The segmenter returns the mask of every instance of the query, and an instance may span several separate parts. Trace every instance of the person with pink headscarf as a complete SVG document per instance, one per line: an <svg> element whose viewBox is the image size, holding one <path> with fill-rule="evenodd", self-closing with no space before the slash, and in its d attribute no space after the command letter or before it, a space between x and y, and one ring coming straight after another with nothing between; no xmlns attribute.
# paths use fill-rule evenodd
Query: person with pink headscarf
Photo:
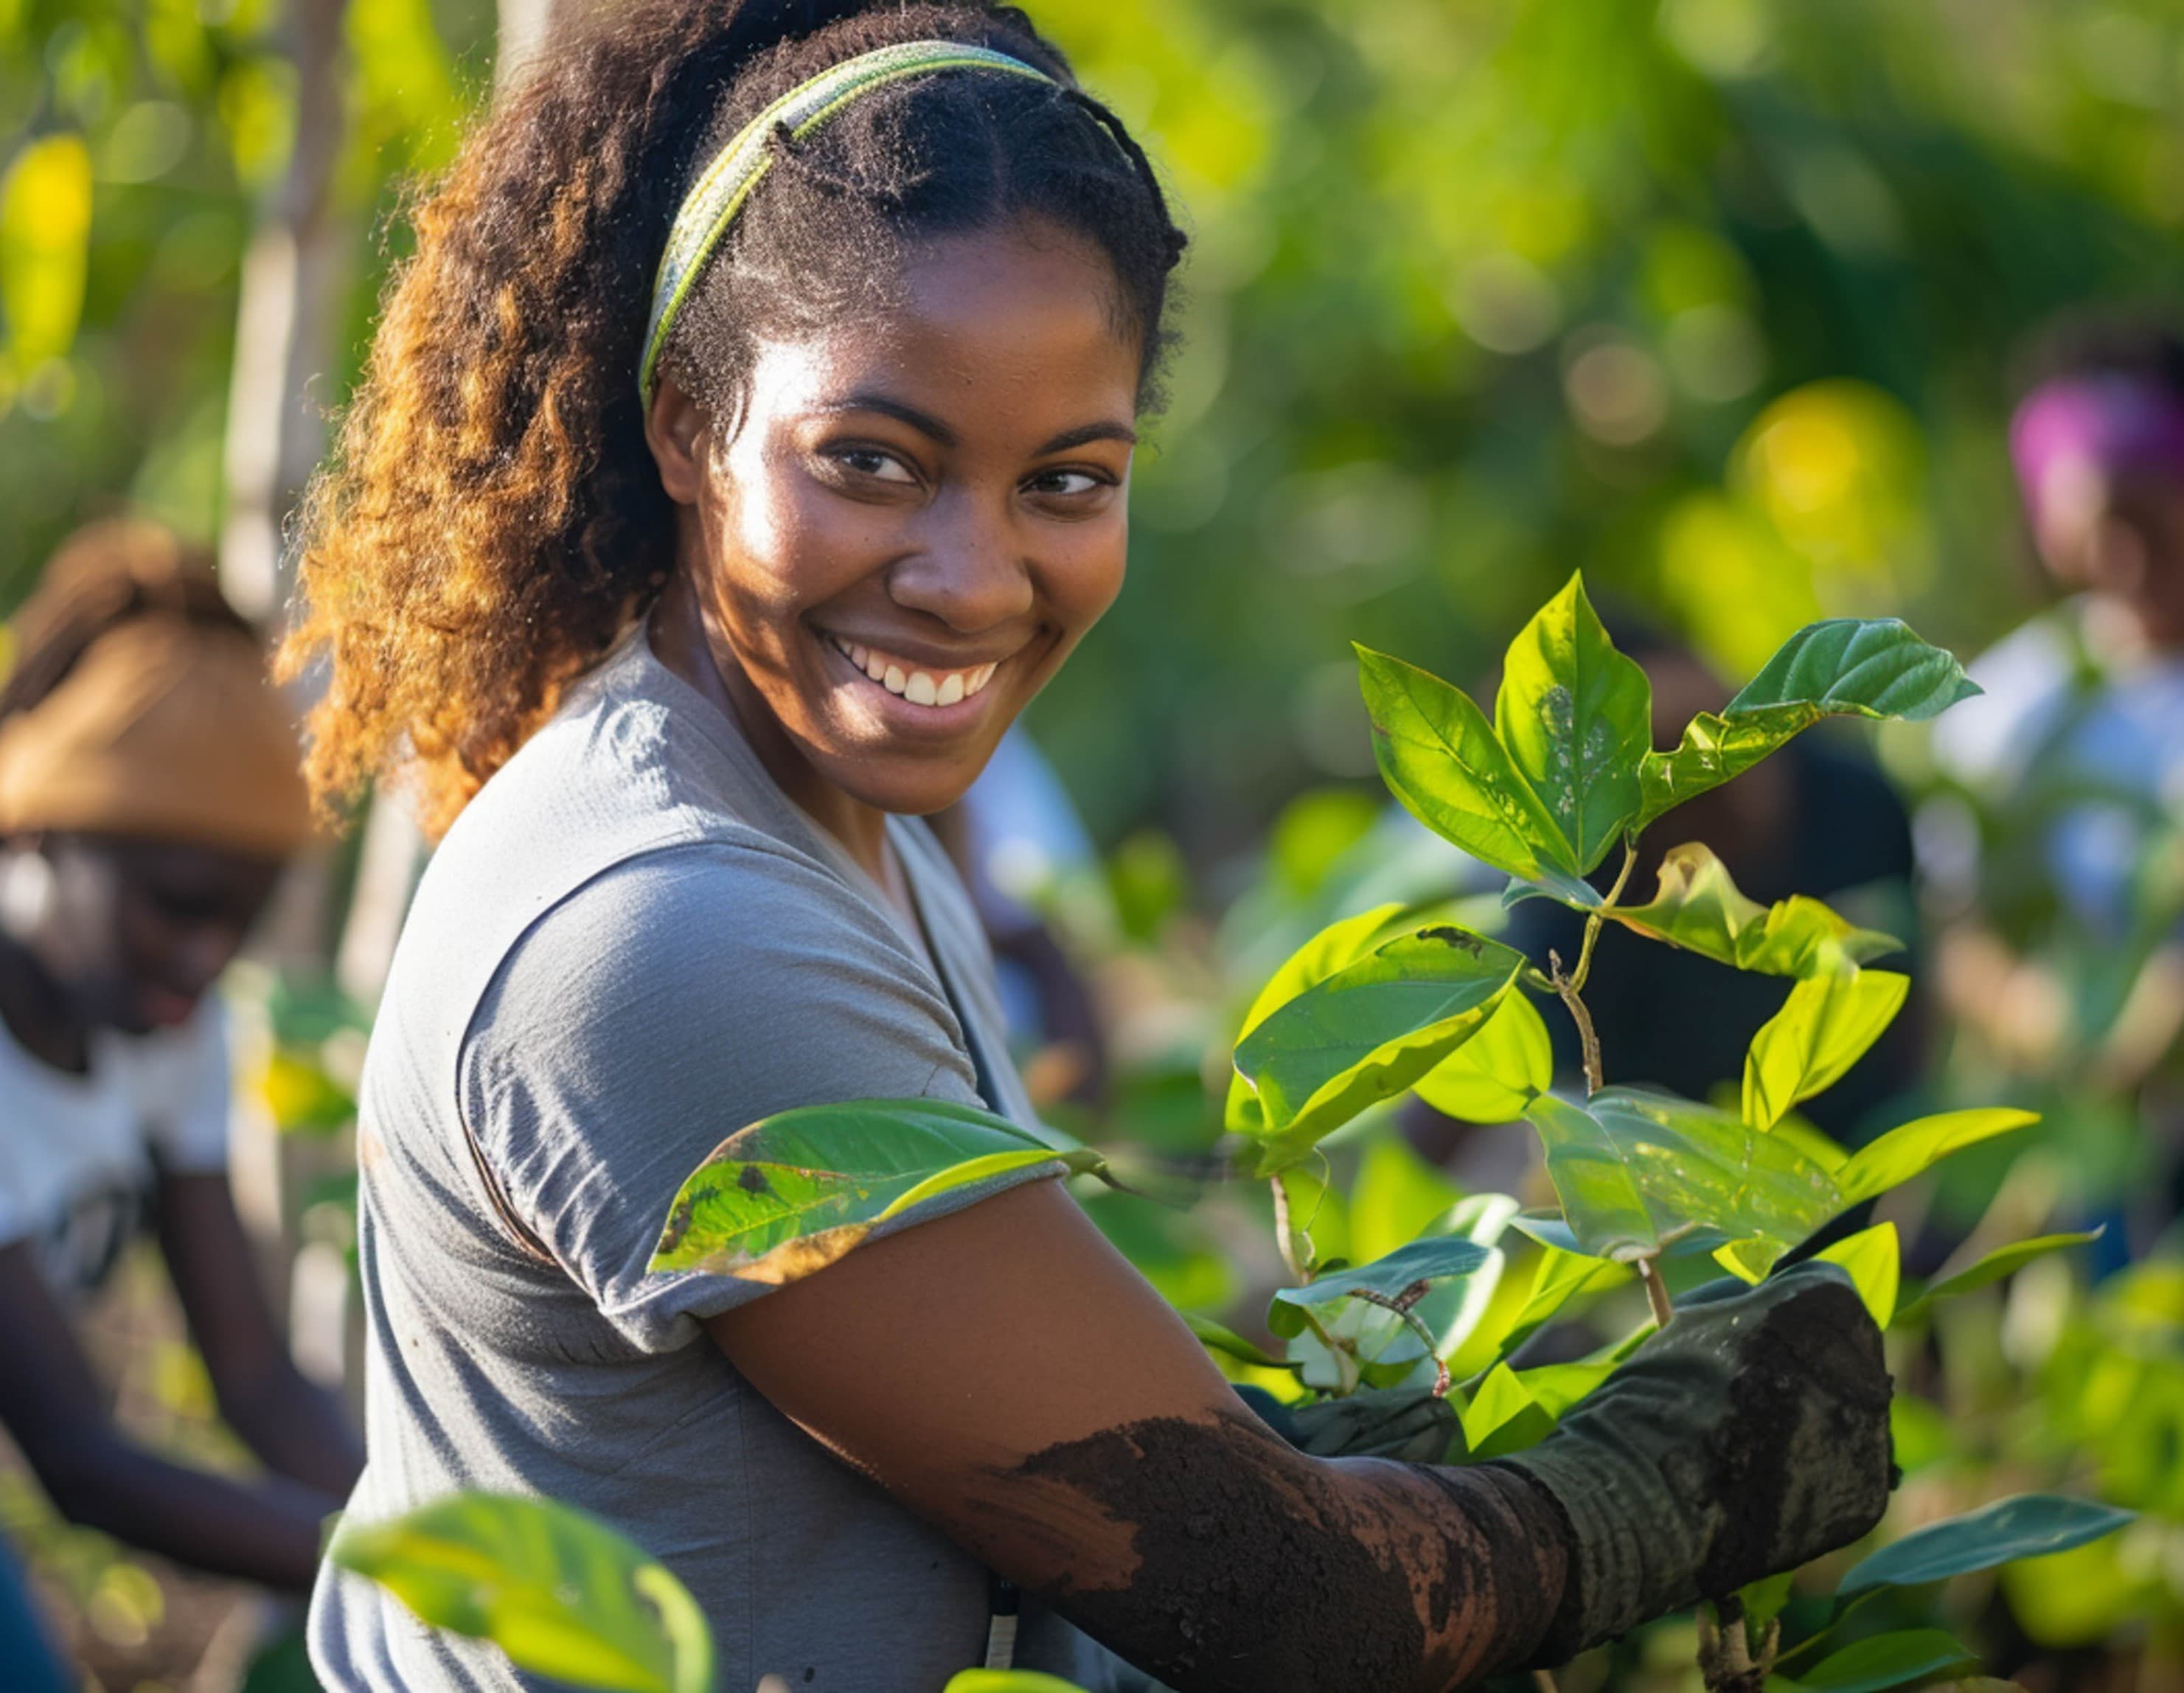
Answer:
<svg viewBox="0 0 2184 1693"><path fill-rule="evenodd" d="M2116 938L2131 923L2150 849L2184 817L2184 339L2153 321L2108 318L2069 322L2042 343L2036 380L2013 415L2010 454L2039 566L2068 596L1999 643L1970 667L1986 693L1936 727L1934 746L1942 770L1991 804L2036 799L2043 813L2041 875L2070 916L2096 933Z"/></svg>
<svg viewBox="0 0 2184 1693"><path fill-rule="evenodd" d="M2009 450L2038 566L2064 594L1970 666L1986 693L1935 728L1935 762L1979 818L1976 852L1932 850L1966 832L1922 826L1922 860L1930 886L1967 914L1942 946L1942 992L1989 1061L2014 1071L2055 1105L2056 1132L2068 1138L2073 1220L2114 1222L2096 1254L2108 1268L2148 1249L2184 1211L2184 1111L2163 1078L2175 1071L2184 1022L2184 340L2157 322L2114 318L2079 319L2050 332L2009 430Z"/></svg>

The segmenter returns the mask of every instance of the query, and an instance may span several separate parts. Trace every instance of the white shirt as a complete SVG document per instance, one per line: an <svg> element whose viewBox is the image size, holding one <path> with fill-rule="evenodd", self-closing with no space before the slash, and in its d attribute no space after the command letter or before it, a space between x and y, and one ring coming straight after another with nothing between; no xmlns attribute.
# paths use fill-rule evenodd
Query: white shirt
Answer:
<svg viewBox="0 0 2184 1693"><path fill-rule="evenodd" d="M2031 621L1968 667L1986 693L1960 704L1935 724L1933 747L1940 767L1992 802L2008 798L2043 766L2085 793L2052 823L2046 849L2060 892L2080 916L2106 930L2122 922L2128 884L2147 833L2146 806L2184 817L2184 657L2167 654L2103 665L2100 680L2089 692L2077 677L2086 638L2070 627L2087 615L2085 602L2075 599Z"/></svg>
<svg viewBox="0 0 2184 1693"><path fill-rule="evenodd" d="M141 1223L157 1174L216 1172L226 1168L230 1080L226 1016L216 1000L209 998L186 1025L140 1037L98 1030L91 1039L87 1073L60 1072L29 1053L0 1021L0 1247L29 1240L48 1284L64 1299L95 1288Z"/></svg>

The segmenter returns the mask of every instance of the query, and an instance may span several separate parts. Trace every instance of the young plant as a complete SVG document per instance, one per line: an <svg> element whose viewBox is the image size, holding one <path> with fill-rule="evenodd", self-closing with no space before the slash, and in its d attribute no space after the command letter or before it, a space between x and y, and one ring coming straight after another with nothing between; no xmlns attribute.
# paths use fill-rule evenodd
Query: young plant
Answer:
<svg viewBox="0 0 2184 1693"><path fill-rule="evenodd" d="M1696 716L1669 752L1652 748L1649 681L1611 642L1575 577L1512 643L1492 719L1457 688L1399 660L1359 649L1379 766L1390 791L1426 826L1510 878L1503 903L1546 897L1584 916L1576 956L1536 961L1437 911L1383 907L1332 923L1276 970L1245 1016L1224 1112L1237 1174L1270 1183L1279 1248L1295 1284L1276 1291L1266 1318L1273 1351L1200 1317L1191 1324L1206 1345L1247 1366L1289 1373L1301 1395L1325 1401L1401 1384L1457 1405L1459 1431L1439 1461L1468 1463L1535 1444L1654 1329L1675 1319L1663 1261L1708 1253L1729 1274L1755 1284L1830 1221L1970 1145L2034 1121L2026 1111L1972 1109L1921 1118L1847 1152L1791 1115L1854 1065L1905 1002L1906 978L1866 966L1899 945L1802 895L1765 907L1747 898L1706 845L1688 842L1664 854L1652 899L1627 898L1641 835L1682 803L1736 777L1825 716L1924 719L1975 691L1955 660L1895 621L1822 622L1798 632L1720 712ZM1100 1155L980 1111L926 1100L872 1100L790 1111L733 1133L682 1185L652 1263L787 1281L823 1267L921 1202L989 1178L1046 1161L1114 1182ZM1425 1231L1362 1264L1317 1261L1311 1232L1323 1139L1407 1091L1449 1115L1484 1124L1524 1122L1538 1138L1559 1209L1527 1213L1508 1195L1450 1196ZM1607 922L1739 970L1790 979L1789 999L1750 1043L1736 1112L1609 1078L1585 999L1599 934ZM1916 1629L1837 1644L1833 1624L1781 1652L1777 1616L1790 1590L1786 1574L1724 1596L1702 1623L1702 1666L1709 1687L1875 1690L1930 1677L1971 1657L1946 1635ZM1838 1592L1843 1613L1886 1585L1921 1583L2082 1544L2118 1528L2128 1514L2069 1499L2027 1496L1923 1529L1860 1563ZM2086 1237L2021 1241L1905 1300L1894 1228L1885 1222L1827 1246L1882 1325L1922 1323L1933 1303ZM1652 1321L1578 1362L1526 1367L1523 1345L1569 1304L1635 1276L1645 1285ZM394 1584L429 1619L462 1628L489 1614L429 1568L421 1576L397 1547L367 1559L335 1556ZM1582 1092L1555 1093L1546 1028L1535 1000L1573 1020L1583 1056ZM1359 1178L1432 1188L1439 1179L1392 1141L1379 1142ZM1529 1286L1504 1283L1511 1229L1540 1245ZM1613 858L1618 867L1604 890L1590 879Z"/></svg>

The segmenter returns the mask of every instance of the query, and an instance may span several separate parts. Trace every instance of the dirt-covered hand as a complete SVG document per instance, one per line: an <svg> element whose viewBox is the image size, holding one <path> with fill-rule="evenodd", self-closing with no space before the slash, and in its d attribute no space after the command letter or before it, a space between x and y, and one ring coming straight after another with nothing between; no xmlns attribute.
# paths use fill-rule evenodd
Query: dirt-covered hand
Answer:
<svg viewBox="0 0 2184 1693"><path fill-rule="evenodd" d="M1685 1306L1536 1449L1502 1462L1540 1486L1559 1506L1572 1530L1568 1583L1557 1618L1534 1661L1550 1666L1654 1617L1795 1566L1859 1537L1880 1520L1894 1475L1888 1416L1890 1389L1879 1333L1846 1275L1833 1265L1808 1262L1734 1297Z"/></svg>

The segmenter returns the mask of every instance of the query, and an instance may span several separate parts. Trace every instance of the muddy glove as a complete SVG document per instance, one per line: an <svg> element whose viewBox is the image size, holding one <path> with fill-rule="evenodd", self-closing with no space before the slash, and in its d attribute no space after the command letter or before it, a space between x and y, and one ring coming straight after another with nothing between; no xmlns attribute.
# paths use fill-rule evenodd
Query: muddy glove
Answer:
<svg viewBox="0 0 2184 1693"><path fill-rule="evenodd" d="M1832 1264L1804 1263L1752 1289L1687 1305L1537 1448L1494 1465L1526 1476L1558 1504L1572 1533L1563 1601L1533 1663L1551 1667L1649 1619L1793 1567L1860 1537L1880 1518L1894 1477L1888 1412L1891 1389L1878 1332L1846 1275Z"/></svg>
<svg viewBox="0 0 2184 1693"><path fill-rule="evenodd" d="M1363 1389L1350 1396L1300 1405L1284 1405L1258 1388L1244 1384L1234 1389L1252 1412L1293 1447L1315 1457L1373 1456L1418 1463L1446 1463L1461 1427L1454 1406L1421 1388Z"/></svg>

